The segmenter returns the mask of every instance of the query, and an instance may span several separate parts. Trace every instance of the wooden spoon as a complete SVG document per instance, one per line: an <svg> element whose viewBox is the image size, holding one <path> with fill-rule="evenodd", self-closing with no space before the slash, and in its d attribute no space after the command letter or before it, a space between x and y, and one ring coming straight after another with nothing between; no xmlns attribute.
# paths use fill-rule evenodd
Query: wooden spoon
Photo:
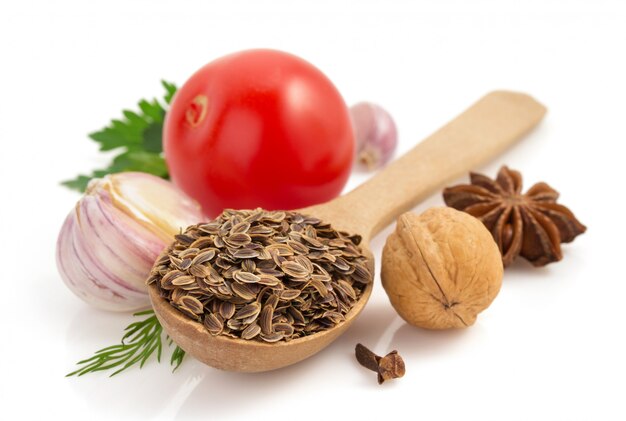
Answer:
<svg viewBox="0 0 626 421"><path fill-rule="evenodd" d="M544 106L525 94L496 90L486 95L464 112L365 183L349 193L324 204L301 209L301 213L313 215L332 224L335 229L360 234L363 238L361 246L367 258L370 272L374 274L374 258L368 247L370 239L402 213L411 209L421 200L438 189L447 182L456 178L494 158L539 123L546 111ZM365 289L360 299L346 316L346 320L331 329L287 342L265 343L260 341L236 339L224 336L212 336L201 324L186 317L158 295L154 286L149 287L150 297L156 314L168 335L185 351L202 362L220 369L245 372L256 372L277 369L300 361L323 349L348 328L364 307L371 294L373 281Z"/></svg>

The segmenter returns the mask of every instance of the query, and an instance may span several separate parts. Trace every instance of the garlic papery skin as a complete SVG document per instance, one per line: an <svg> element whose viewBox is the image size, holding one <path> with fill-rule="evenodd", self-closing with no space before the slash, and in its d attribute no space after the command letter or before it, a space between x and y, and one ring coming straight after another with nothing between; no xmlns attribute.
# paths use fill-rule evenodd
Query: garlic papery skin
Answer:
<svg viewBox="0 0 626 421"><path fill-rule="evenodd" d="M143 173L128 172L110 175L91 181L85 194L66 218L57 241L57 266L63 280L72 292L89 304L102 309L114 311L131 311L148 307L149 299L145 282L158 255L174 238L182 230L205 219L198 204L179 190L171 183L158 177Z"/></svg>

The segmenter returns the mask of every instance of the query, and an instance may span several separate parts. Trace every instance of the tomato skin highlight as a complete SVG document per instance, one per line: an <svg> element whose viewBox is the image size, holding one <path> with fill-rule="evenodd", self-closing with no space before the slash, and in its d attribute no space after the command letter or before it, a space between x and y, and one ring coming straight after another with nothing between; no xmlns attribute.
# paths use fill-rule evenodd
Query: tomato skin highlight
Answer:
<svg viewBox="0 0 626 421"><path fill-rule="evenodd" d="M216 217L224 208L247 209L259 207L266 209L295 209L327 201L339 195L349 176L354 158L355 144L348 109L339 92L324 74L306 61L290 54L273 50L248 50L222 57L202 67L176 93L164 125L164 151L171 178L182 190L199 201L208 217Z"/></svg>

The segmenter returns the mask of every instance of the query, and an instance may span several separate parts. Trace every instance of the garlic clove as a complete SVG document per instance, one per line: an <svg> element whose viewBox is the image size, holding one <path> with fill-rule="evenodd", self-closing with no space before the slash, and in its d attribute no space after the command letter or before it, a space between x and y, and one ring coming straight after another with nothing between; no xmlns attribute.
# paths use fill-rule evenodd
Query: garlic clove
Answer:
<svg viewBox="0 0 626 421"><path fill-rule="evenodd" d="M124 210L141 222L145 222L145 226L159 236L165 241L170 242L175 234L179 232L181 227L185 228L189 225L187 215L198 213L200 208L196 202L181 191L173 187L171 183L158 177L154 177L148 174L135 172L113 174L103 188L107 189L117 207ZM161 200L165 189L168 190L168 200Z"/></svg>
<svg viewBox="0 0 626 421"><path fill-rule="evenodd" d="M130 311L147 307L149 303L145 281L157 256L179 231L204 219L199 206L168 182L157 177L141 173L119 173L90 183L87 192L67 217L59 235L57 246L57 266L66 285L78 296L91 305L107 310Z"/></svg>
<svg viewBox="0 0 626 421"><path fill-rule="evenodd" d="M88 243L85 239L84 232L87 228L81 225L76 217L77 213L72 213L67 218L60 233L57 245L57 265L62 278L71 291L88 303L96 307L107 310L118 310L122 311L139 309L146 306L145 293L135 285L140 279L123 278L108 266L104 266L98 258L92 251Z"/></svg>

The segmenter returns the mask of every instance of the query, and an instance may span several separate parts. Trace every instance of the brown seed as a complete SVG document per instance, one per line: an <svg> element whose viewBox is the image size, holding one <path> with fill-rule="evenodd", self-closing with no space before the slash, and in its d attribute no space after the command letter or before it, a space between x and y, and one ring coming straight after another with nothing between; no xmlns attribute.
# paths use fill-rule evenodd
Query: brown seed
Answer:
<svg viewBox="0 0 626 421"><path fill-rule="evenodd" d="M202 314L204 310L204 306L202 304L197 298L188 295L186 296L181 297L180 302L185 306L190 309L193 313L198 314Z"/></svg>
<svg viewBox="0 0 626 421"><path fill-rule="evenodd" d="M189 258L185 258L180 262L179 267L179 269L183 270L187 270L191 265L191 261L193 261Z"/></svg>
<svg viewBox="0 0 626 421"><path fill-rule="evenodd" d="M241 330L244 328L244 324L242 320L232 318L226 322L226 324L229 329L236 330Z"/></svg>
<svg viewBox="0 0 626 421"><path fill-rule="evenodd" d="M200 250L196 248L191 247L186 249L179 252L178 254L178 258L183 259L189 258L191 259L196 256L196 255Z"/></svg>
<svg viewBox="0 0 626 421"><path fill-rule="evenodd" d="M198 277L203 278L207 278L205 277L209 276L210 272L209 268L200 264L192 264L192 265L188 270L189 274Z"/></svg>
<svg viewBox="0 0 626 421"><path fill-rule="evenodd" d="M211 268L209 268L209 275L207 279L207 281L210 285L217 286L224 283L224 278L221 276L219 274L215 269Z"/></svg>
<svg viewBox="0 0 626 421"><path fill-rule="evenodd" d="M203 263L207 262L211 260L215 257L216 253L216 249L213 248L202 251L194 257L192 261L192 265L199 265Z"/></svg>
<svg viewBox="0 0 626 421"><path fill-rule="evenodd" d="M244 319L241 319L242 324L245 326L256 322L260 313L255 313L250 316Z"/></svg>
<svg viewBox="0 0 626 421"><path fill-rule="evenodd" d="M159 266L167 265L170 263L170 259L168 254L161 254L158 259L155 263L155 266Z"/></svg>
<svg viewBox="0 0 626 421"><path fill-rule="evenodd" d="M354 300L357 298L356 293L352 287L349 283L342 279L340 279L335 286L335 288L341 292L346 296L349 297Z"/></svg>
<svg viewBox="0 0 626 421"><path fill-rule="evenodd" d="M213 243L213 241L211 237L207 236L202 236L195 240L190 246L190 248L197 248L201 250L210 247Z"/></svg>
<svg viewBox="0 0 626 421"><path fill-rule="evenodd" d="M359 250L352 244L349 244L348 246L343 249L342 250L342 256L345 258L355 258L360 256L361 254Z"/></svg>
<svg viewBox="0 0 626 421"><path fill-rule="evenodd" d="M231 267L224 271L223 270L222 276L226 279L233 279L233 278L235 274L236 273L240 271L239 267L235 266L231 266Z"/></svg>
<svg viewBox="0 0 626 421"><path fill-rule="evenodd" d="M286 259L284 256L280 256L277 254L279 253L274 250L270 250L269 252L272 258L272 259L276 266L280 267L282 263L286 261Z"/></svg>
<svg viewBox="0 0 626 421"><path fill-rule="evenodd" d="M249 317L255 314L259 314L261 310L261 305L258 303L254 302L249 304L248 304L240 309L234 314L233 318L236 319L244 319Z"/></svg>
<svg viewBox="0 0 626 421"><path fill-rule="evenodd" d="M224 296L228 297L232 296L233 292L232 287L231 285L225 282L217 287L217 291ZM238 284L234 284L243 287L245 286Z"/></svg>
<svg viewBox="0 0 626 421"><path fill-rule="evenodd" d="M347 244L344 240L340 239L333 239L329 241L328 245L331 247L341 248L345 248L347 245Z"/></svg>
<svg viewBox="0 0 626 421"><path fill-rule="evenodd" d="M244 221L233 226L230 231L230 235L232 236L236 234L247 233L251 226L250 222Z"/></svg>
<svg viewBox="0 0 626 421"><path fill-rule="evenodd" d="M195 240L195 238L185 234L178 234L174 236L176 241L177 242L184 245L188 245L192 244Z"/></svg>
<svg viewBox="0 0 626 421"><path fill-rule="evenodd" d="M227 259L224 255L219 255L221 256L218 256L215 262L216 267L222 269L226 270L233 266L233 262Z"/></svg>
<svg viewBox="0 0 626 421"><path fill-rule="evenodd" d="M275 310L279 302L279 296L276 294L271 294L266 300L266 305L273 307Z"/></svg>
<svg viewBox="0 0 626 421"><path fill-rule="evenodd" d="M260 277L252 273L248 272L240 271L236 271L233 276L235 280L244 283L259 283L261 279Z"/></svg>
<svg viewBox="0 0 626 421"><path fill-rule="evenodd" d="M291 315L294 320L294 323L305 324L306 320L302 313L299 310L292 306L291 305L288 309L289 314Z"/></svg>
<svg viewBox="0 0 626 421"><path fill-rule="evenodd" d="M291 325L287 323L277 323L273 325L274 332L283 333L285 337L289 337L293 335L294 331L294 327Z"/></svg>
<svg viewBox="0 0 626 421"><path fill-rule="evenodd" d="M331 278L330 275L326 274L314 274L312 275L311 276L311 280L316 280L322 282L331 282Z"/></svg>
<svg viewBox="0 0 626 421"><path fill-rule="evenodd" d="M359 264L354 265L354 272L352 276L355 281L366 284L367 283L371 282L373 278L370 272L365 265L361 263Z"/></svg>
<svg viewBox="0 0 626 421"><path fill-rule="evenodd" d="M260 262L265 261L269 261L273 258L272 257L269 251L264 248L258 250L259 254L257 257L257 260L258 258Z"/></svg>
<svg viewBox="0 0 626 421"><path fill-rule="evenodd" d="M311 248L321 249L325 247L323 243L316 239L307 235L303 235L302 238L305 242L309 244Z"/></svg>
<svg viewBox="0 0 626 421"><path fill-rule="evenodd" d="M326 297L328 294L328 290L325 285L321 282L317 280L310 280L310 285L317 290L317 291L322 297Z"/></svg>
<svg viewBox="0 0 626 421"><path fill-rule="evenodd" d="M219 231L221 225L219 221L215 221L205 224L199 224L197 228L200 231L207 234L216 235Z"/></svg>
<svg viewBox="0 0 626 421"><path fill-rule="evenodd" d="M257 336L257 335L261 333L261 329L257 323L252 323L242 331L241 336L242 339L250 340Z"/></svg>
<svg viewBox="0 0 626 421"><path fill-rule="evenodd" d="M223 238L220 236L216 236L213 241L214 241L215 248L216 247L220 249L226 246Z"/></svg>
<svg viewBox="0 0 626 421"><path fill-rule="evenodd" d="M173 289L175 286L172 284L173 280L177 278L177 277L184 276L183 272L176 270L174 270L164 275L160 282L162 288L167 289Z"/></svg>
<svg viewBox="0 0 626 421"><path fill-rule="evenodd" d="M180 288L185 291L195 291L200 289L199 285L198 287L197 279L199 278L194 278L194 282L191 283L186 285L181 286Z"/></svg>
<svg viewBox="0 0 626 421"><path fill-rule="evenodd" d="M248 272L255 272L256 268L256 264L254 260L250 259L246 259L241 263L241 267L243 271Z"/></svg>
<svg viewBox="0 0 626 421"><path fill-rule="evenodd" d="M273 306L269 305L265 305L262 310L259 317L259 324L263 333L268 334L273 331L272 318L273 320L274 310Z"/></svg>
<svg viewBox="0 0 626 421"><path fill-rule="evenodd" d="M299 264L306 269L309 274L313 272L314 268L310 260L305 256L296 256L294 259L295 262Z"/></svg>
<svg viewBox="0 0 626 421"><path fill-rule="evenodd" d="M241 247L251 243L251 238L248 234L242 233L236 233L225 239L224 242L228 245L235 247Z"/></svg>
<svg viewBox="0 0 626 421"><path fill-rule="evenodd" d="M281 211L273 211L275 212L271 212L267 213L264 219L274 222L282 222L286 217L286 213Z"/></svg>
<svg viewBox="0 0 626 421"><path fill-rule="evenodd" d="M273 229L267 226L263 225L256 225L258 226L251 227L248 231L247 233L251 236L270 236L274 231Z"/></svg>
<svg viewBox="0 0 626 421"><path fill-rule="evenodd" d="M251 288L248 284L243 284L234 282L230 287L235 294L240 297L246 300L252 300L256 297L256 293Z"/></svg>
<svg viewBox="0 0 626 421"><path fill-rule="evenodd" d="M171 296L171 301L175 303L180 304L180 298L181 298L186 295L186 293L183 289L179 288L177 288L173 290Z"/></svg>
<svg viewBox="0 0 626 421"><path fill-rule="evenodd" d="M270 253L275 252L276 252L278 256L282 256L285 257L294 255L294 250L286 244L278 243L277 244L273 244L266 247L266 250L270 252Z"/></svg>
<svg viewBox="0 0 626 421"><path fill-rule="evenodd" d="M308 247L300 242L291 240L287 240L286 245L289 246L295 253L307 255L310 251Z"/></svg>
<svg viewBox="0 0 626 421"><path fill-rule="evenodd" d="M346 319L345 318L341 313L334 311L327 311L323 313L322 318L327 318L331 320L331 321L336 324Z"/></svg>
<svg viewBox="0 0 626 421"><path fill-rule="evenodd" d="M241 259L247 259L254 258L259 256L259 251L250 249L239 249L233 253L233 257Z"/></svg>
<svg viewBox="0 0 626 421"><path fill-rule="evenodd" d="M161 276L158 274L154 274L150 275L146 282L147 285L150 285L154 283L158 280L160 280Z"/></svg>
<svg viewBox="0 0 626 421"><path fill-rule="evenodd" d="M284 277L284 272L280 271L281 270L269 269L261 268L257 268L257 272L262 276Z"/></svg>
<svg viewBox="0 0 626 421"><path fill-rule="evenodd" d="M194 320L199 321L200 319L196 313L183 305L180 305L176 308L178 308L178 310L187 316Z"/></svg>
<svg viewBox="0 0 626 421"><path fill-rule="evenodd" d="M281 264L281 268L286 274L292 277L297 278L303 278L307 277L310 273L305 267L294 261L287 261Z"/></svg>
<svg viewBox="0 0 626 421"><path fill-rule="evenodd" d="M284 338L284 336L285 336L283 332L274 332L276 333L265 334L261 333L260 336L262 340L266 342L271 343L277 342Z"/></svg>
<svg viewBox="0 0 626 421"><path fill-rule="evenodd" d="M280 299L282 300L289 301L294 299L300 295L302 291L295 289L289 289L282 291L280 294Z"/></svg>
<svg viewBox="0 0 626 421"><path fill-rule="evenodd" d="M348 264L346 260L341 257L337 257L333 263L331 264L339 270L346 271L350 269L350 265Z"/></svg>
<svg viewBox="0 0 626 421"><path fill-rule="evenodd" d="M236 308L235 304L232 303L228 301L223 301L222 303L221 301L219 308L219 312L223 319L227 320L231 318L235 314Z"/></svg>
<svg viewBox="0 0 626 421"><path fill-rule="evenodd" d="M268 286L276 286L280 284L282 282L278 278L273 276L267 275L260 275L258 283L260 284Z"/></svg>
<svg viewBox="0 0 626 421"><path fill-rule="evenodd" d="M172 285L178 286L189 285L195 283L195 278L192 276L179 276L177 277L171 281Z"/></svg>

